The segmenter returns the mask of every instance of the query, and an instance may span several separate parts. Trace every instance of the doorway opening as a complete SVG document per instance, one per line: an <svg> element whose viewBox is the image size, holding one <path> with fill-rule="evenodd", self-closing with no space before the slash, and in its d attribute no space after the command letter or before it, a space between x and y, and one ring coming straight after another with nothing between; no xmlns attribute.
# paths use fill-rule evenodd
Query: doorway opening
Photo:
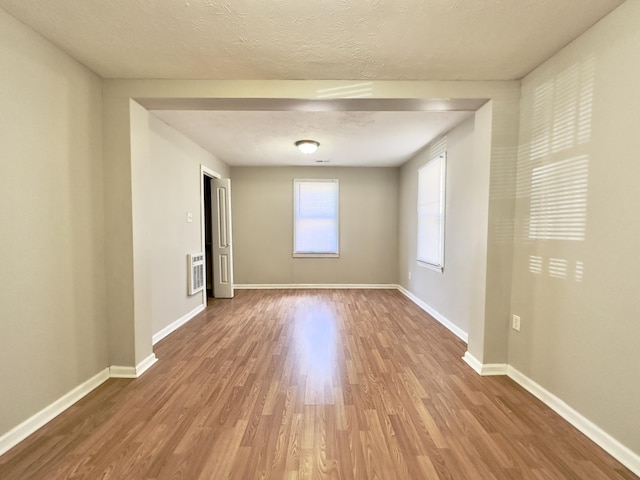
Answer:
<svg viewBox="0 0 640 480"><path fill-rule="evenodd" d="M201 212L202 250L205 255L205 291L203 299L206 303L207 298L233 298L234 294L233 279L233 261L231 239L231 212L230 179L222 177L215 172L202 165L201 170Z"/></svg>
<svg viewBox="0 0 640 480"><path fill-rule="evenodd" d="M206 199L211 199L211 178L207 175L202 175L203 188L204 220L204 241L205 263L205 272L206 284L205 289L207 298L214 298L213 280L213 257L212 250L213 232L212 209L211 202Z"/></svg>

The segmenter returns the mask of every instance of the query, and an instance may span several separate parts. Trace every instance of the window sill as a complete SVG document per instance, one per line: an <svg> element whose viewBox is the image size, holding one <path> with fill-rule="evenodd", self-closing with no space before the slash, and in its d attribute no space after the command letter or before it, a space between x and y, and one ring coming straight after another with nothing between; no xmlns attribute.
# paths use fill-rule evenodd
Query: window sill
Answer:
<svg viewBox="0 0 640 480"><path fill-rule="evenodd" d="M292 256L294 257L292 258L339 258L340 254L338 253L298 253L294 252Z"/></svg>
<svg viewBox="0 0 640 480"><path fill-rule="evenodd" d="M441 273L443 273L443 266L441 265L436 265L425 262L418 260L417 261L418 266L424 267L424 268Z"/></svg>

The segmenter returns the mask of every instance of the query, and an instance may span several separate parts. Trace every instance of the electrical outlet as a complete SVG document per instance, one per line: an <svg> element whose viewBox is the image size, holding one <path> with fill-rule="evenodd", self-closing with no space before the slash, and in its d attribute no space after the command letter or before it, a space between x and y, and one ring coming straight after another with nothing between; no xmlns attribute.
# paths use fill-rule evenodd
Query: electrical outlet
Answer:
<svg viewBox="0 0 640 480"><path fill-rule="evenodd" d="M520 331L521 324L521 320L520 316L516 315L512 315L512 328L517 331Z"/></svg>
<svg viewBox="0 0 640 480"><path fill-rule="evenodd" d="M410 270L408 273L408 280L411 280L412 274L412 273Z"/></svg>

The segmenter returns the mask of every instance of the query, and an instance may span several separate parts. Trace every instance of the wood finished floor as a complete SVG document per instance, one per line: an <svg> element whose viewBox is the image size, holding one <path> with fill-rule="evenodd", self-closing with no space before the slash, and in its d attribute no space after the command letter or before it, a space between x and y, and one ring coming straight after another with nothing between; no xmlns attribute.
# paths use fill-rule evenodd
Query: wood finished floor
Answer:
<svg viewBox="0 0 640 480"><path fill-rule="evenodd" d="M233 300L212 300L207 310L154 347L160 361L138 380L111 379L8 453L0 457L1 480L55 479L208 479L485 479L636 479L634 475L507 377L480 377L461 361L466 345L395 290L282 290L278 291L239 291Z"/></svg>

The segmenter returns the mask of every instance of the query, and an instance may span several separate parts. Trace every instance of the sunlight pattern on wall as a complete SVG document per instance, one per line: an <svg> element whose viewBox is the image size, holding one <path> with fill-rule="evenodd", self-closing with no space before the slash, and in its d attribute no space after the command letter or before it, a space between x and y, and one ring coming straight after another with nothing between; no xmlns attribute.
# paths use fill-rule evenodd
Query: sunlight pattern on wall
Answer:
<svg viewBox="0 0 640 480"><path fill-rule="evenodd" d="M539 159L544 158L551 154L563 151L588 142L591 137L591 127L594 77L594 59L590 58L579 64L574 65L559 74L553 79L536 88L534 95L532 133L530 152L531 159Z"/></svg>
<svg viewBox="0 0 640 480"><path fill-rule="evenodd" d="M540 256L535 256L533 255L529 257L529 270L533 273L539 274L542 272L543 266L543 258Z"/></svg>
<svg viewBox="0 0 640 480"><path fill-rule="evenodd" d="M584 265L582 261L576 261L574 278L577 283L582 282L582 281L584 277Z"/></svg>
<svg viewBox="0 0 640 480"><path fill-rule="evenodd" d="M373 82L361 82L338 87L335 87L317 90L317 99L338 98L364 98L371 97L373 92Z"/></svg>
<svg viewBox="0 0 640 480"><path fill-rule="evenodd" d="M567 260L563 259L553 258L549 258L549 276L557 278L562 278L566 277L567 273Z"/></svg>
<svg viewBox="0 0 640 480"><path fill-rule="evenodd" d="M529 255L529 272L537 275L546 274L554 278L570 278L569 262L565 259L557 258L550 258L547 263L542 256L536 255ZM575 282L578 283L582 282L584 278L584 263L581 261L576 261L573 276Z"/></svg>
<svg viewBox="0 0 640 480"><path fill-rule="evenodd" d="M588 182L588 157L580 156L540 167L534 168L531 175L529 238L537 239L584 240L586 225Z"/></svg>
<svg viewBox="0 0 640 480"><path fill-rule="evenodd" d="M574 280L581 283L584 278L584 262L566 258L566 253L561 256L541 255L541 251L555 251L556 247L564 249L559 242L581 242L586 239L587 231L589 173L589 145L592 133L592 115L594 92L595 58L589 57L561 71L543 83L523 84L523 103L521 107L521 142L518 154L518 167L516 192L528 214L522 215L516 238L533 250L528 256L528 272L538 275L547 275L553 278ZM549 241L555 243L537 243L540 241Z"/></svg>

